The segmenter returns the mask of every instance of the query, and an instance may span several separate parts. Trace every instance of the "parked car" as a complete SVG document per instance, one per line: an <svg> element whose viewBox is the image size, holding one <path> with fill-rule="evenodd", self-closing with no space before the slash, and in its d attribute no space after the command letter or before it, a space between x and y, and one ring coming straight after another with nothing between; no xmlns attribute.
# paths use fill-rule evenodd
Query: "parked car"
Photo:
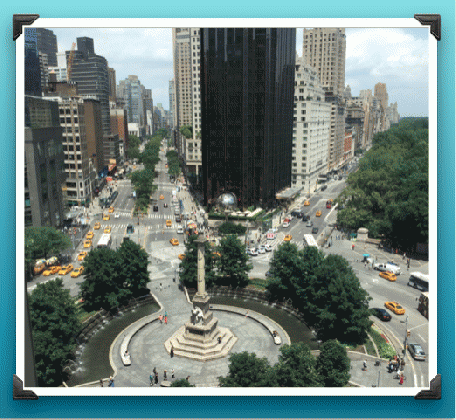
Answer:
<svg viewBox="0 0 456 420"><path fill-rule="evenodd" d="M420 360L425 361L426 359L426 355L424 351L421 346L421 345L413 343L409 344L408 345L408 349L411 356L416 360Z"/></svg>
<svg viewBox="0 0 456 420"><path fill-rule="evenodd" d="M391 316L385 309L381 308L372 308L371 310L374 316L378 317L380 320L385 321L389 321L393 318Z"/></svg>

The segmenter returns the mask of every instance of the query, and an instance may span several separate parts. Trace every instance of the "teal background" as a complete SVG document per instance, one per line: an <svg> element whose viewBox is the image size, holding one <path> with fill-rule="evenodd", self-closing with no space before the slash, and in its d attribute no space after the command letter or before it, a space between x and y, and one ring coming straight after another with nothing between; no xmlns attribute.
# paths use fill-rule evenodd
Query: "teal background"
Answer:
<svg viewBox="0 0 456 420"><path fill-rule="evenodd" d="M0 362L1 417L59 417L106 417L272 417L355 418L359 417L404 418L454 418L455 333L454 329L455 251L454 245L455 139L455 3L451 0L436 0L432 2L420 0L385 0L380 2L327 0L323 2L290 1L277 3L270 0L249 2L237 0L216 4L212 1L196 2L177 0L173 2L142 1L131 3L117 0L100 2L82 0L78 2L55 1L38 3L30 1L19 1L2 4L0 55L0 77L3 87L0 97L0 235L1 274L0 287L0 336L2 340L2 355ZM442 39L438 43L438 277L439 286L438 301L438 371L442 376L442 399L438 401L417 401L410 397L145 397L41 397L36 401L12 401L12 379L15 372L15 116L15 44L12 39L12 14L38 13L43 18L145 18L172 17L215 18L219 17L266 18L413 18L414 14L437 13L442 15Z"/></svg>

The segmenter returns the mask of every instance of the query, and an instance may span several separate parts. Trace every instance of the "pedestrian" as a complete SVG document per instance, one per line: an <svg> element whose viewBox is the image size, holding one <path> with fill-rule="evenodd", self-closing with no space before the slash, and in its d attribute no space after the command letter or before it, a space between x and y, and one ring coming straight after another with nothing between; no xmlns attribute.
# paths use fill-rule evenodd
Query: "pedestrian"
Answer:
<svg viewBox="0 0 456 420"><path fill-rule="evenodd" d="M159 381L158 376L158 372L155 372L155 384L158 384L158 379Z"/></svg>
<svg viewBox="0 0 456 420"><path fill-rule="evenodd" d="M100 386L103 387L103 379L100 379L99 383L100 381Z"/></svg>
<svg viewBox="0 0 456 420"><path fill-rule="evenodd" d="M159 318L160 323L163 323L163 315L160 314L158 318Z"/></svg>
<svg viewBox="0 0 456 420"><path fill-rule="evenodd" d="M363 370L366 371L367 371L367 362L365 359L363 362Z"/></svg>
<svg viewBox="0 0 456 420"><path fill-rule="evenodd" d="M172 346L170 352L170 357L173 358L174 356L174 351Z"/></svg>
<svg viewBox="0 0 456 420"><path fill-rule="evenodd" d="M403 255L403 259L404 261L406 257L406 253L404 253Z"/></svg>
<svg viewBox="0 0 456 420"><path fill-rule="evenodd" d="M165 317L169 316L168 315L166 310L165 313Z"/></svg>
<svg viewBox="0 0 456 420"><path fill-rule="evenodd" d="M155 375L151 374L149 380L150 378L150 386L153 386L154 380L154 376Z"/></svg>
<svg viewBox="0 0 456 420"><path fill-rule="evenodd" d="M172 379L176 378L175 377L175 373L174 369L172 369L171 374Z"/></svg>
<svg viewBox="0 0 456 420"><path fill-rule="evenodd" d="M108 387L114 387L114 380L112 376L110 376L109 383Z"/></svg>
<svg viewBox="0 0 456 420"><path fill-rule="evenodd" d="M164 370L164 380L168 379L167 378L167 370Z"/></svg>
<svg viewBox="0 0 456 420"><path fill-rule="evenodd" d="M189 381L190 376L188 376L187 375L186 380Z"/></svg>
<svg viewBox="0 0 456 420"><path fill-rule="evenodd" d="M352 245L352 250L354 250L355 246L354 242Z"/></svg>
<svg viewBox="0 0 456 420"><path fill-rule="evenodd" d="M164 319L165 324L167 324L167 321L168 319L166 315Z"/></svg>
<svg viewBox="0 0 456 420"><path fill-rule="evenodd" d="M400 375L400 379L399 384L402 385L403 385L404 381L404 376L402 372Z"/></svg>

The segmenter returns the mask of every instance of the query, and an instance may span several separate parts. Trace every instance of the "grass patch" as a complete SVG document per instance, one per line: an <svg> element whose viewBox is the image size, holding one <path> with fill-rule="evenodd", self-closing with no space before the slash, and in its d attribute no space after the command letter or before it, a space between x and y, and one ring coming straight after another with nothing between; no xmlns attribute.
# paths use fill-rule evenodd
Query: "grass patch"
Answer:
<svg viewBox="0 0 456 420"><path fill-rule="evenodd" d="M369 332L372 338L376 345L379 352L381 358L389 359L395 356L396 352L393 346L392 345L387 343L384 337L382 337L381 333L376 330L372 328L371 327L370 332Z"/></svg>
<svg viewBox="0 0 456 420"><path fill-rule="evenodd" d="M248 287L250 287L250 286L256 289L265 290L268 283L268 280L259 278L251 278L250 280L249 278L249 283Z"/></svg>
<svg viewBox="0 0 456 420"><path fill-rule="evenodd" d="M370 338L369 337L365 343L365 347L368 355L375 356L377 356L377 354L375 350L374 346Z"/></svg>

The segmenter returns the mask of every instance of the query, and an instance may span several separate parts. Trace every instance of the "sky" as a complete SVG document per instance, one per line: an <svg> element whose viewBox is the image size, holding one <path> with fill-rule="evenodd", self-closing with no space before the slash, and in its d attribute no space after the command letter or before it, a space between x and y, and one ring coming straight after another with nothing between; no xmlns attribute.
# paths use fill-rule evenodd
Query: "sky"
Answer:
<svg viewBox="0 0 456 420"><path fill-rule="evenodd" d="M421 28L346 28L346 73L345 84L351 87L352 96L358 96L361 89L371 89L373 94L375 83L385 83L390 103L398 102L398 111L401 116L428 116L428 40L429 28L425 26ZM110 67L116 70L117 83L131 75L137 75L141 83L148 89L152 89L152 93L154 105L161 103L165 109L169 109L169 82L173 77L172 28L48 28L53 30L57 38L58 52L70 50L77 37L87 36L94 39L95 53L106 58ZM303 29L298 27L296 47L298 54L302 57Z"/></svg>

